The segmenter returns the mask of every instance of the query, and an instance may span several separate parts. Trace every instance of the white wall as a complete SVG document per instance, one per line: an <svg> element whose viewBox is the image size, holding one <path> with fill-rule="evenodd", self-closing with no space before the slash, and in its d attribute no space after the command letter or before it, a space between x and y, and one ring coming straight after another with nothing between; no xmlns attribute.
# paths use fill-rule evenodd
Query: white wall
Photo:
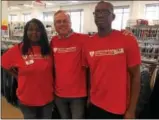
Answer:
<svg viewBox="0 0 159 120"><path fill-rule="evenodd" d="M159 1L155 1L152 0L148 1L132 1L132 5L130 5L131 12L130 17L130 18L135 19L140 19L146 17L144 16L145 14L145 5L148 4L152 4L159 3Z"/></svg>
<svg viewBox="0 0 159 120"><path fill-rule="evenodd" d="M92 3L88 4L79 5L69 6L61 6L43 10L39 10L41 11L41 13L45 11L56 11L61 8L61 9L70 10L79 9L83 9L84 11L84 26L83 24L84 28L83 29L84 33L87 33L89 31L96 31L96 27L94 23L93 13L96 3ZM130 19L139 19L144 18L144 9L146 4L159 3L159 1L112 1L112 4L115 6L128 6L126 5L130 6ZM20 16L24 13L33 12L30 10L24 10L22 11L13 11L9 13L12 14L17 14L19 17L20 20L21 18Z"/></svg>

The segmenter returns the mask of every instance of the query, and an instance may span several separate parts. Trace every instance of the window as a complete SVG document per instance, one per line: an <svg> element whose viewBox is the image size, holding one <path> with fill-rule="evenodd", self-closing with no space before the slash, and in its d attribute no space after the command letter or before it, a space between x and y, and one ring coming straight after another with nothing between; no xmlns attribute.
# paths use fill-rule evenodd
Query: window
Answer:
<svg viewBox="0 0 159 120"><path fill-rule="evenodd" d="M53 16L54 12L43 12L43 21L52 22L53 22L53 21L54 17L53 19L54 15Z"/></svg>
<svg viewBox="0 0 159 120"><path fill-rule="evenodd" d="M83 31L83 18L84 14L83 10L75 10L73 11L68 11L70 15L72 24L72 28L75 32L82 33Z"/></svg>
<svg viewBox="0 0 159 120"><path fill-rule="evenodd" d="M127 25L127 21L129 18L129 13L130 11L128 6L124 6L120 7L116 7L114 8L114 12L116 16L115 20L113 22L112 26L113 28L118 30L125 29L126 25Z"/></svg>
<svg viewBox="0 0 159 120"><path fill-rule="evenodd" d="M12 14L8 16L9 22L13 22L18 21L18 17L19 16L15 15Z"/></svg>
<svg viewBox="0 0 159 120"><path fill-rule="evenodd" d="M145 18L149 20L158 20L159 18L159 4L147 4L145 7Z"/></svg>
<svg viewBox="0 0 159 120"><path fill-rule="evenodd" d="M29 13L25 13L24 15L23 13L22 20L25 22L29 22L27 21L31 20L31 14Z"/></svg>

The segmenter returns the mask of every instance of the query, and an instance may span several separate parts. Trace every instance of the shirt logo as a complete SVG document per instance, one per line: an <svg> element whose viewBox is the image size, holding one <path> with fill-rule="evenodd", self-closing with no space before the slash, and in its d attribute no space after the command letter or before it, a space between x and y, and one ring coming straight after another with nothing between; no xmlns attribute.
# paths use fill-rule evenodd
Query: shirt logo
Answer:
<svg viewBox="0 0 159 120"><path fill-rule="evenodd" d="M27 59L27 55L23 55L22 57L25 61Z"/></svg>
<svg viewBox="0 0 159 120"><path fill-rule="evenodd" d="M94 51L91 51L90 54L91 57L95 56L94 55Z"/></svg>
<svg viewBox="0 0 159 120"><path fill-rule="evenodd" d="M31 54L29 55L22 55L22 58L25 60L38 59L45 59L43 58L47 59L50 57L48 56L43 56L40 54L32 54L34 55Z"/></svg>
<svg viewBox="0 0 159 120"><path fill-rule="evenodd" d="M102 50L94 51L90 51L89 53L91 57L98 56L111 56L121 54L125 53L124 52L124 48L119 48L117 49L112 49Z"/></svg>
<svg viewBox="0 0 159 120"><path fill-rule="evenodd" d="M56 54L57 49L58 48L55 48L53 49Z"/></svg>
<svg viewBox="0 0 159 120"><path fill-rule="evenodd" d="M69 47L67 48L55 48L52 50L56 53L65 53L72 52L76 52L77 48L75 47Z"/></svg>
<svg viewBox="0 0 159 120"><path fill-rule="evenodd" d="M30 65L34 63L34 60L27 60L29 61L25 61L26 65Z"/></svg>

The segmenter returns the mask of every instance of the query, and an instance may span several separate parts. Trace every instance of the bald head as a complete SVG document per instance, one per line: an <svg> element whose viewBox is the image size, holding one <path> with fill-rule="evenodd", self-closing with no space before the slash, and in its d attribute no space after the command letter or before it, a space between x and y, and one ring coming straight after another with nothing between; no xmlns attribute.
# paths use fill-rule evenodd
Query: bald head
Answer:
<svg viewBox="0 0 159 120"><path fill-rule="evenodd" d="M96 9L98 9L99 7L102 8L100 7L104 8L109 9L109 11L113 13L114 11L114 6L109 2L102 1L98 2L98 3L95 8Z"/></svg>
<svg viewBox="0 0 159 120"><path fill-rule="evenodd" d="M114 9L112 4L108 2L102 1L101 1L96 5L94 13L95 22L98 28L98 29L102 30L111 29L111 25L114 19L115 19L115 15L113 9Z"/></svg>

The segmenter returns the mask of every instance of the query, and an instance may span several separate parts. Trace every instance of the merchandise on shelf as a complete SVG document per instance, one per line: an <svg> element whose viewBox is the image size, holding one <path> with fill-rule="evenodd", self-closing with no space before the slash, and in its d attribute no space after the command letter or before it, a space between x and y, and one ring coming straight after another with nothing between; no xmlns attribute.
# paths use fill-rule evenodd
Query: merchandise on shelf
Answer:
<svg viewBox="0 0 159 120"><path fill-rule="evenodd" d="M159 25L159 20L153 20L153 24L155 25Z"/></svg>
<svg viewBox="0 0 159 120"><path fill-rule="evenodd" d="M56 35L55 29L53 23L53 22L46 21L42 23L44 24L49 40L50 41L52 37L52 36Z"/></svg>
<svg viewBox="0 0 159 120"><path fill-rule="evenodd" d="M12 40L14 39L11 40L9 37L2 37L1 44L1 50L5 50L4 51L12 47L16 44L20 43L22 41L17 39Z"/></svg>
<svg viewBox="0 0 159 120"><path fill-rule="evenodd" d="M148 20L141 19L137 19L136 21L137 25L148 25Z"/></svg>
<svg viewBox="0 0 159 120"><path fill-rule="evenodd" d="M159 64L159 26L153 25L155 26L135 26L127 28L129 30L136 36L139 43L140 48L142 57L142 62L149 64L157 64L155 65Z"/></svg>
<svg viewBox="0 0 159 120"><path fill-rule="evenodd" d="M8 28L8 24L7 20L3 19L5 20L2 20L1 29L1 36L4 37L8 37L9 35Z"/></svg>
<svg viewBox="0 0 159 120"><path fill-rule="evenodd" d="M12 23L13 22L9 23L9 36L11 39L17 37L22 39L24 32L24 28L26 23L24 22L16 22ZM49 40L50 40L53 35L56 35L55 28L54 30L53 23L51 22L46 21L42 23L44 24Z"/></svg>
<svg viewBox="0 0 159 120"><path fill-rule="evenodd" d="M14 22L12 23L13 22L9 23L9 34L10 32L9 36L11 37L15 36L13 37L19 37L23 36L24 29L25 23L23 22Z"/></svg>

